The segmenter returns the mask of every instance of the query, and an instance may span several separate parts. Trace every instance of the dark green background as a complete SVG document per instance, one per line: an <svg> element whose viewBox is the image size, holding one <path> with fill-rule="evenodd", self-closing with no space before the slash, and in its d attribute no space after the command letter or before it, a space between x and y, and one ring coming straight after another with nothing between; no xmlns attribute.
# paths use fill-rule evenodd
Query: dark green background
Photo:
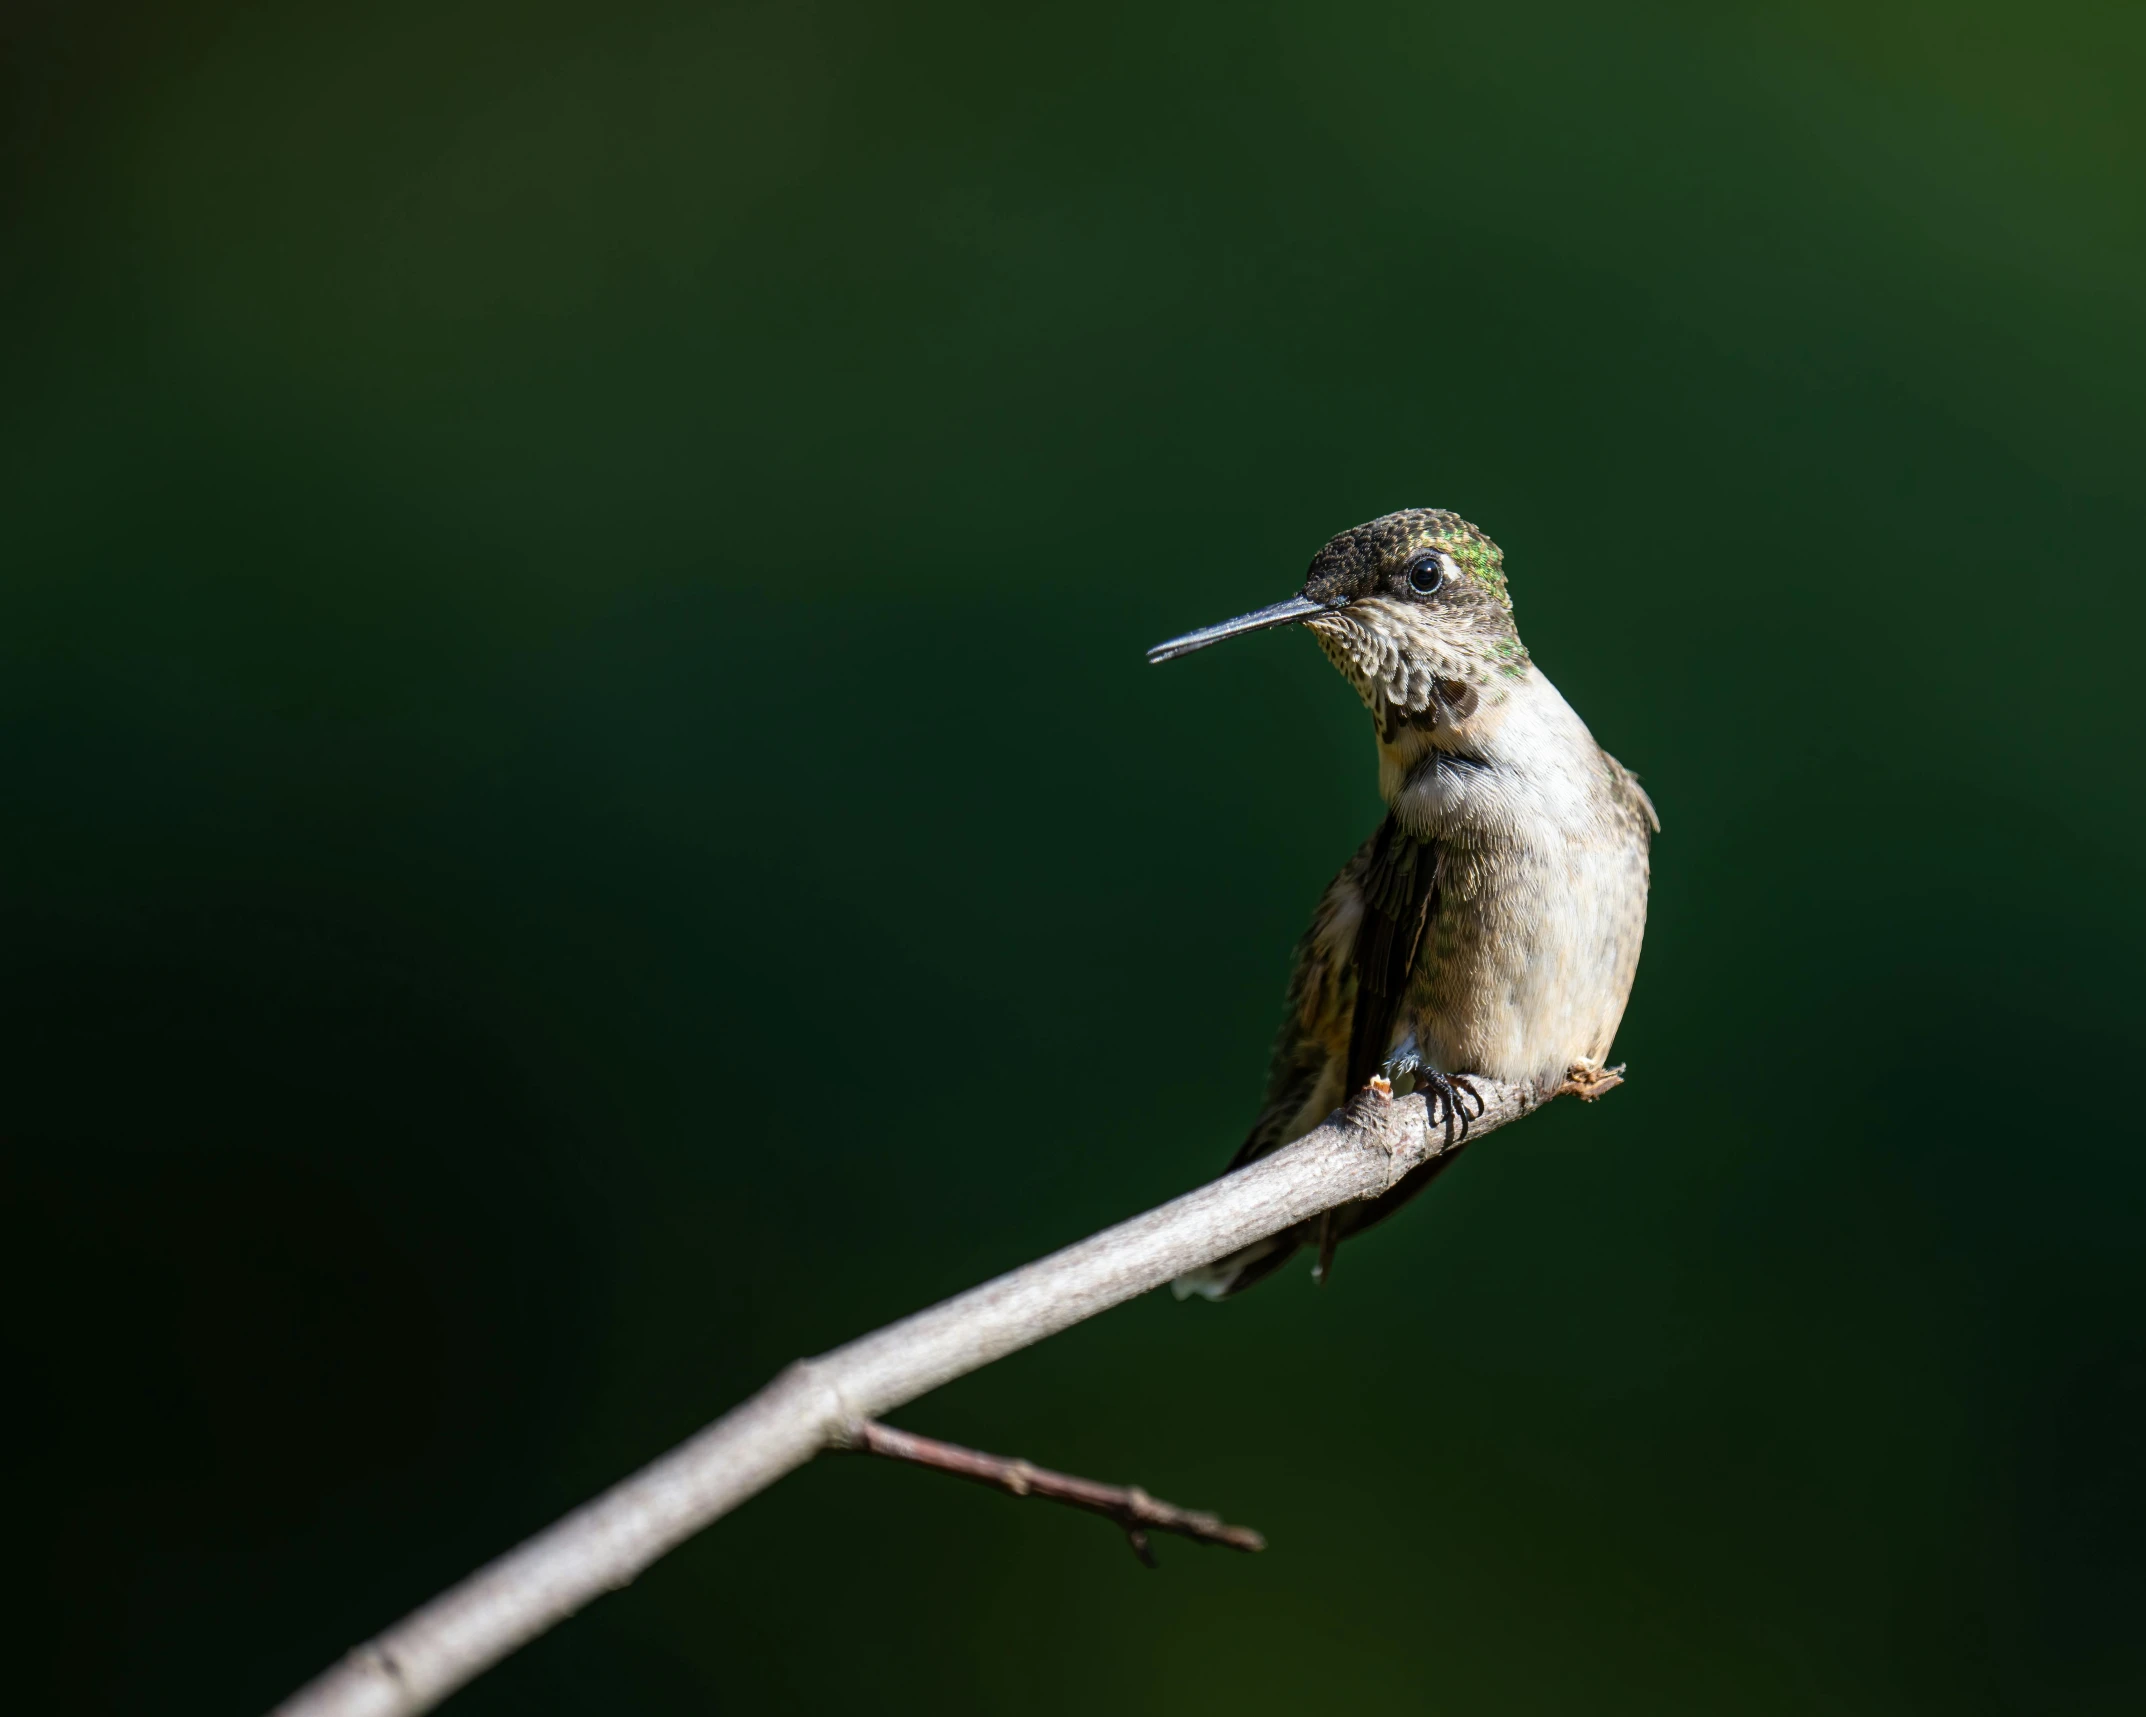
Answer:
<svg viewBox="0 0 2146 1717"><path fill-rule="evenodd" d="M2141 1060L2140 545L2146 538L2146 13L2127 5L803 6L59 6L8 18L0 672L6 767L7 1310L41 1611L9 1674L44 1709L243 1712L733 1402L782 1366L1184 1189L1220 1167L1253 1111L1293 935L1377 811L1366 719L1306 639L1268 636L1155 672L1146 643L1288 593L1327 534L1400 505L1453 506L1499 538L1535 656L1661 805L1654 914L1615 1099L1506 1133L1313 1291L1299 1272L1223 1309L1151 1297L908 1408L898 1422L1220 1508L1272 1536L1260 1559L1167 1544L1149 1575L1103 1524L888 1467L820 1462L475 1686L457 1711L2134 1712L2146 1696L2146 1196L2132 1095Z"/></svg>

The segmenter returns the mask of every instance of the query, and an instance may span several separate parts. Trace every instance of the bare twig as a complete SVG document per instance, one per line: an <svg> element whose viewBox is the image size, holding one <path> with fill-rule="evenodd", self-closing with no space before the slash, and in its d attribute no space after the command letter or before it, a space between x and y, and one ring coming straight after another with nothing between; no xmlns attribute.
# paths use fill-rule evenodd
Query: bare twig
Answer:
<svg viewBox="0 0 2146 1717"><path fill-rule="evenodd" d="M790 1366L761 1392L657 1460L461 1582L352 1653L278 1708L277 1717L404 1717L427 1710L488 1666L605 1592L622 1587L669 1549L821 1452L854 1438L858 1424L1238 1249L1348 1202L1376 1197L1444 1148L1442 1130L1428 1130L1422 1097L1395 1098L1373 1089L1289 1147L1157 1208L831 1352ZM1538 1107L1549 1094L1477 1078L1485 1108L1470 1130L1474 1140Z"/></svg>
<svg viewBox="0 0 2146 1717"><path fill-rule="evenodd" d="M854 1428L846 1445L858 1451L904 1461L990 1485L1016 1497L1034 1496L1105 1516L1123 1528L1136 1555L1151 1568L1156 1562L1146 1536L1149 1530L1160 1530L1250 1553L1265 1549L1265 1538L1255 1530L1227 1524L1211 1513L1187 1510L1155 1498L1137 1486L1116 1486L1036 1467L1028 1461L997 1456L866 1420Z"/></svg>

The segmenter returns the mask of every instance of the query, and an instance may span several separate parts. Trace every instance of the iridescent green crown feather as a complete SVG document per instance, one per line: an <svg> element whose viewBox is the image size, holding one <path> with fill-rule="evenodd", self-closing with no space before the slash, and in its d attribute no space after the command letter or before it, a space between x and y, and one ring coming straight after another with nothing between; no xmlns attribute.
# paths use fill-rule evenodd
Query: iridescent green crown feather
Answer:
<svg viewBox="0 0 2146 1717"><path fill-rule="evenodd" d="M1392 513L1349 530L1332 539L1313 559L1307 581L1307 594L1316 594L1315 587L1326 586L1338 590L1353 587L1378 568L1398 564L1422 549L1438 549L1451 556L1459 570L1511 611L1500 548L1487 534L1461 516L1443 509L1417 508Z"/></svg>

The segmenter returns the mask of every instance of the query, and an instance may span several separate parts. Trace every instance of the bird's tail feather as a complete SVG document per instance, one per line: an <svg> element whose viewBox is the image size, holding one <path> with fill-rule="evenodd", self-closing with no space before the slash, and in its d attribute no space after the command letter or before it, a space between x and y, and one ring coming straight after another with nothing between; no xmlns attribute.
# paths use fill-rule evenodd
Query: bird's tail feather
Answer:
<svg viewBox="0 0 2146 1717"><path fill-rule="evenodd" d="M1215 1262L1178 1276L1171 1284L1172 1293L1179 1301L1196 1296L1214 1300L1226 1299L1260 1281L1286 1264L1299 1246L1298 1236L1292 1231L1259 1240Z"/></svg>
<svg viewBox="0 0 2146 1717"><path fill-rule="evenodd" d="M1179 1301L1196 1296L1218 1301L1236 1295L1282 1268L1299 1248L1319 1230L1316 1222L1253 1243L1222 1259L1176 1278L1170 1286ZM1379 1223L1417 1196L1462 1154L1457 1145L1430 1161L1417 1166L1383 1195L1332 1212L1333 1227L1325 1245L1353 1236Z"/></svg>

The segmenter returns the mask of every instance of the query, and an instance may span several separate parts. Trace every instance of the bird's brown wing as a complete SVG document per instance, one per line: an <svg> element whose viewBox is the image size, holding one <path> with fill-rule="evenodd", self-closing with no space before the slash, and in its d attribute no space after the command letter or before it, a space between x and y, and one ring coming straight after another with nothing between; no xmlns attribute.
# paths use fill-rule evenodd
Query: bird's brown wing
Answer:
<svg viewBox="0 0 2146 1717"><path fill-rule="evenodd" d="M1405 995L1428 928L1436 912L1440 865L1437 844L1408 835L1390 814L1373 837L1360 883L1364 909L1352 952L1356 991L1344 1087L1349 1096L1362 1088L1388 1059Z"/></svg>
<svg viewBox="0 0 2146 1717"><path fill-rule="evenodd" d="M1345 1101L1368 1082L1388 1057L1413 968L1435 911L1439 869L1436 845L1407 835L1389 817L1331 884L1296 952L1289 995L1290 1013L1274 1052L1265 1104L1231 1163L1232 1170L1269 1153L1298 1136L1321 1117L1307 1106ZM1221 1298L1241 1291L1279 1269L1310 1234L1309 1228L1257 1243L1186 1280L1203 1293ZM1413 1174L1384 1198L1355 1208L1342 1217L1349 1231L1377 1220L1421 1187ZM1352 936L1347 929L1347 915L1360 913Z"/></svg>
<svg viewBox="0 0 2146 1717"><path fill-rule="evenodd" d="M1347 1094L1339 1089L1354 1001L1353 946L1362 872L1372 846L1368 841L1330 883L1294 953L1288 992L1288 1013L1272 1051L1266 1094L1259 1114L1229 1165L1231 1170L1271 1153L1317 1123L1321 1115L1305 1113L1325 1089L1327 1107Z"/></svg>
<svg viewBox="0 0 2146 1717"><path fill-rule="evenodd" d="M1405 995L1438 909L1441 857L1437 844L1407 835L1390 815L1374 839L1371 863L1364 877L1365 909L1355 948L1357 1002L1351 1032L1347 1089L1352 1094L1363 1087L1388 1059ZM1323 1246L1377 1224L1419 1194L1459 1153L1450 1149L1416 1168L1379 1197L1332 1212Z"/></svg>
<svg viewBox="0 0 2146 1717"><path fill-rule="evenodd" d="M1265 1104L1249 1135L1230 1163L1232 1169L1270 1153L1321 1118L1302 1114L1324 1084L1338 1104L1362 1088L1387 1058L1410 978L1435 908L1439 867L1436 844L1408 836L1389 817L1331 883L1296 951L1289 991L1289 1014L1273 1053Z"/></svg>

